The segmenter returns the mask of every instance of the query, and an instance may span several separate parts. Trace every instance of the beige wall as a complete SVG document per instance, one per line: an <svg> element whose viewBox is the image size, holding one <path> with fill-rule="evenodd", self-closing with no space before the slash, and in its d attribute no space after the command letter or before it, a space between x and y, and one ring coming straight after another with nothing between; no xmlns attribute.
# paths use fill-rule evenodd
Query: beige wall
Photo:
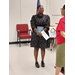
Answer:
<svg viewBox="0 0 75 75"><path fill-rule="evenodd" d="M21 24L26 23L30 26L28 27L31 28L30 25L30 20L32 15L35 14L36 14L37 2L37 0L9 0L9 42L13 42L17 40L16 26L16 24L22 23ZM43 5L46 10L45 4L46 6L46 0L40 0L42 5ZM46 11L45 12L46 14Z"/></svg>
<svg viewBox="0 0 75 75"><path fill-rule="evenodd" d="M15 41L17 36L15 35L17 34L16 31L16 25L17 23L21 23L20 16L20 0L9 0L9 42L11 42Z"/></svg>
<svg viewBox="0 0 75 75"><path fill-rule="evenodd" d="M54 15L60 15L61 13L60 8L65 4L65 0L47 0L47 8L46 6L47 10L47 15L48 13L51 19L51 25L55 25L54 24L59 22L59 18L60 20L61 16L51 16Z"/></svg>
<svg viewBox="0 0 75 75"><path fill-rule="evenodd" d="M17 24L22 23L20 24L25 23L26 23L30 26L28 27L31 28L30 25L30 20L32 15L35 14L36 14L37 0L9 0L9 42L13 42L17 40L16 25ZM51 19L51 24L54 24L59 21L60 17L61 16L52 16L52 14L60 14L60 8L65 2L65 0L40 0L42 5L44 6L44 13L49 15Z"/></svg>

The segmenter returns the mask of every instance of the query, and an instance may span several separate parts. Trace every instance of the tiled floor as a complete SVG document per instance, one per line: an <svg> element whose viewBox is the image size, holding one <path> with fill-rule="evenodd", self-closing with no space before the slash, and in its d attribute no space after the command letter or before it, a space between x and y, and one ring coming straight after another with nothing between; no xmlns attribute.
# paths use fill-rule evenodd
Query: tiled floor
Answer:
<svg viewBox="0 0 75 75"><path fill-rule="evenodd" d="M39 67L41 68L36 69L38 68L35 68L34 57L33 52L33 48L32 48L26 44L22 44L22 45L20 48L19 46L14 44L15 45L9 45L9 75L55 75L55 68L54 70L55 63L56 49L57 48L54 49L52 53L51 52L49 49L46 49L45 62L45 68ZM38 57L39 65L41 62L41 54L39 49L39 53ZM64 75L62 74L60 73L60 75Z"/></svg>

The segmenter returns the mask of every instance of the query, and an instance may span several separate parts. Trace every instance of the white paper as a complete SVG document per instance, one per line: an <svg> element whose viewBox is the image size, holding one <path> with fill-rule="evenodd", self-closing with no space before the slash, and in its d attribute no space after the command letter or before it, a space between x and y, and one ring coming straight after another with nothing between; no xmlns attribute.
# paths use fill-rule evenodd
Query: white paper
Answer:
<svg viewBox="0 0 75 75"><path fill-rule="evenodd" d="M45 33L47 32L43 31L41 32L43 37L47 40L49 39L49 36Z"/></svg>

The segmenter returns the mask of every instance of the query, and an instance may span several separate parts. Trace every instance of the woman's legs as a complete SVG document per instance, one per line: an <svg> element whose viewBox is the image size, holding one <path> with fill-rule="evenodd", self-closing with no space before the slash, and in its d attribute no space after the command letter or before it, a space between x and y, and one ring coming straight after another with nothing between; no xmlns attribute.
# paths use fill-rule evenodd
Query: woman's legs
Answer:
<svg viewBox="0 0 75 75"><path fill-rule="evenodd" d="M39 48L34 48L34 52L35 62L37 62L38 54ZM41 48L41 56L42 60L40 61L44 61L45 53L45 49Z"/></svg>
<svg viewBox="0 0 75 75"><path fill-rule="evenodd" d="M59 74L61 70L61 68L65 66L65 44L59 44L61 45L57 45L56 56L56 71L55 75L59 75ZM62 67L57 67L60 66Z"/></svg>
<svg viewBox="0 0 75 75"><path fill-rule="evenodd" d="M39 61L37 61L38 56L38 52L39 48L34 48L34 51L35 63Z"/></svg>
<svg viewBox="0 0 75 75"><path fill-rule="evenodd" d="M61 71L61 67L56 67L56 74L54 75L59 75L60 71ZM65 75L65 66L64 68L64 75Z"/></svg>
<svg viewBox="0 0 75 75"><path fill-rule="evenodd" d="M42 57L41 63L41 67L45 67L44 59L45 55L45 49L41 48L41 59Z"/></svg>
<svg viewBox="0 0 75 75"><path fill-rule="evenodd" d="M38 56L38 52L39 48L34 48L34 53L35 61L35 65L38 69L39 67L39 65L37 60ZM44 60L45 53L45 49L42 49L41 47L41 55L42 59L41 64L42 67L45 67Z"/></svg>
<svg viewBox="0 0 75 75"><path fill-rule="evenodd" d="M45 53L45 49L41 48L41 56L42 60L40 61L44 61Z"/></svg>
<svg viewBox="0 0 75 75"><path fill-rule="evenodd" d="M59 75L60 71L61 71L61 67L56 67L56 71L55 75Z"/></svg>

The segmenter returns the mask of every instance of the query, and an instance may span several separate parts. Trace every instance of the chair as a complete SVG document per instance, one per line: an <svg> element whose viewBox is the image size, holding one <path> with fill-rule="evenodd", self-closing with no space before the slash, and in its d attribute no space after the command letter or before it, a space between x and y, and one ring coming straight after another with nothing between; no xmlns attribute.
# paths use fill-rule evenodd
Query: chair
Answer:
<svg viewBox="0 0 75 75"><path fill-rule="evenodd" d="M17 35L17 45L18 43L18 39L19 41L19 45L21 48L21 41L19 40L24 39L30 39L31 38L31 34L30 36L28 32L32 30L28 29L28 24L18 24L16 25Z"/></svg>

